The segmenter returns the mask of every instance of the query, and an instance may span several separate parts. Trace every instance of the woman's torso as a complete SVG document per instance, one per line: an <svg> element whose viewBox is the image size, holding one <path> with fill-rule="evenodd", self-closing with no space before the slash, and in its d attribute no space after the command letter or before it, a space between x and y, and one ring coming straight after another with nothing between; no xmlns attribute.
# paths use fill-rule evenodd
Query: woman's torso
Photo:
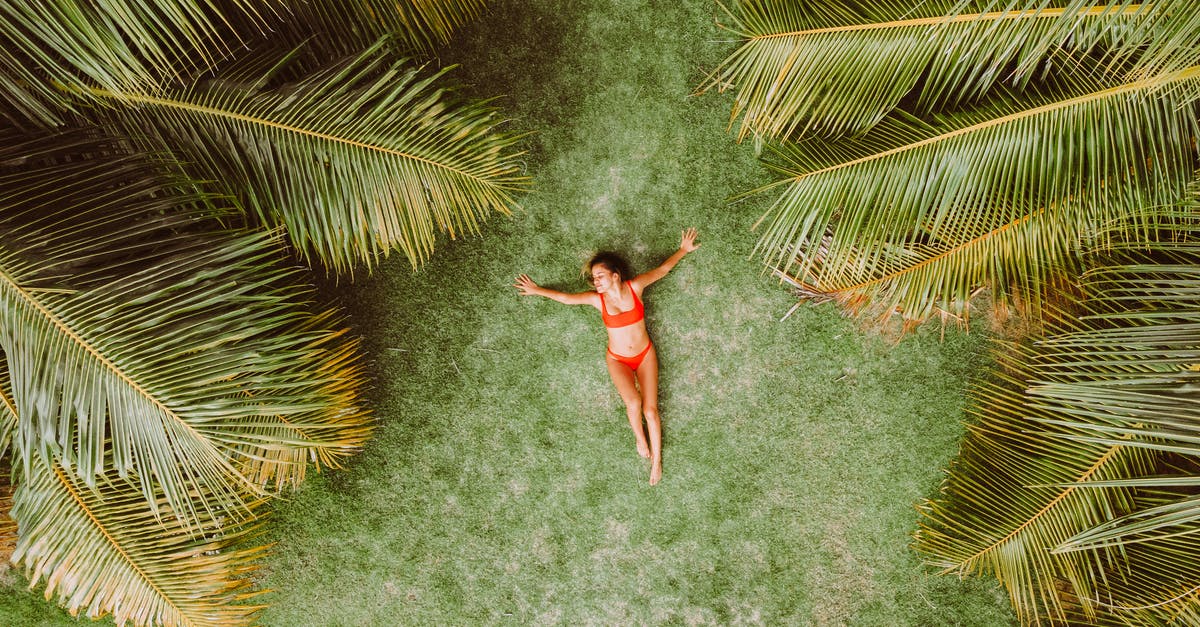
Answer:
<svg viewBox="0 0 1200 627"><path fill-rule="evenodd" d="M635 356L647 347L649 340L644 318L644 307L637 291L632 283L627 283L621 286L619 298L600 296L599 307L602 313L609 339L609 350L618 356ZM620 326L608 326L612 324Z"/></svg>

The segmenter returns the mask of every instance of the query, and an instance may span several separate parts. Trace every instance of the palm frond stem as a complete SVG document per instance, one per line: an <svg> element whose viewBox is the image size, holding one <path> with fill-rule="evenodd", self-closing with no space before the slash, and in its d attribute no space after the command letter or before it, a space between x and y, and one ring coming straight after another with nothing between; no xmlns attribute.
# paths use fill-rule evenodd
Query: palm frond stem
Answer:
<svg viewBox="0 0 1200 627"><path fill-rule="evenodd" d="M86 92L96 97L107 98L137 104L155 105L178 110L200 113L219 118L223 118L284 131L296 134L408 159L437 167L474 180L486 185L493 186L494 182L449 165L413 154L377 145L291 125L284 124L261 117L255 117L228 110L205 106L174 99L163 98L150 95L121 93L99 88L88 88Z"/></svg>
<svg viewBox="0 0 1200 627"><path fill-rule="evenodd" d="M1098 91L986 120L976 124L952 130L918 141L820 169L795 175L791 180L798 181L811 177L859 165L936 144L956 138L1044 114L1131 93L1163 87L1189 80L1200 78L1200 66L1194 66L1179 71L1145 78Z"/></svg>
<svg viewBox="0 0 1200 627"><path fill-rule="evenodd" d="M946 24L991 21L1048 18L1060 18L1069 11L1065 8L1041 8L1013 11L1002 11L944 16L937 16L894 21L847 25L778 33L771 33L745 36L750 41L756 41L789 37L799 37L822 34L860 31L869 30L874 31L895 28L902 28L926 26L940 26ZM1077 17L1087 17L1135 15L1143 9L1142 4L1117 7L1109 6L1097 6L1084 11L1070 11Z"/></svg>
<svg viewBox="0 0 1200 627"><path fill-rule="evenodd" d="M1066 487L1059 494L1046 504L1042 509L1035 513L1005 536L979 551L975 554L961 561L959 565L950 566L942 570L944 574L959 570L984 555L996 549L1028 527L1046 513L1053 510L1054 506L1074 492L1078 487ZM1112 446L1090 467L1081 474L1077 481L1082 482L1088 481L1090 477L1098 472L1111 458L1122 450L1124 446Z"/></svg>
<svg viewBox="0 0 1200 627"><path fill-rule="evenodd" d="M209 444L208 439L157 397L148 390L62 320L26 290L4 270L0 267L0 280L26 303L36 311L65 337L78 346L100 364L114 374L123 382L161 411L163 415L171 417L176 423L194 436L197 442L208 448L213 459L226 468L231 476L239 476L236 470L224 458L223 454Z"/></svg>
<svg viewBox="0 0 1200 627"><path fill-rule="evenodd" d="M1022 216L1017 219L960 244L948 250L922 260L910 266L902 268L891 273L846 287L836 288L819 288L822 292L831 294L856 291L873 285L877 285L919 270L923 268L994 237L998 236L1012 228L1017 227L1036 218L1045 213L1046 208L1040 208L1033 212Z"/></svg>

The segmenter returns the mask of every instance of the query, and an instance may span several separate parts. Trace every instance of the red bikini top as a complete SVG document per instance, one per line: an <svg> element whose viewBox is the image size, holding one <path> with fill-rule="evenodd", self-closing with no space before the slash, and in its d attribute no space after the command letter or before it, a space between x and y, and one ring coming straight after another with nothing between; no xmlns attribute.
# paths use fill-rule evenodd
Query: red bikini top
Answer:
<svg viewBox="0 0 1200 627"><path fill-rule="evenodd" d="M630 287L634 302L634 308L614 315L608 313L605 303L603 293L600 294L601 301L601 305L600 309L605 326L609 328L615 328L627 326L634 324L640 321L644 318L644 308L643 304L635 292Z"/></svg>

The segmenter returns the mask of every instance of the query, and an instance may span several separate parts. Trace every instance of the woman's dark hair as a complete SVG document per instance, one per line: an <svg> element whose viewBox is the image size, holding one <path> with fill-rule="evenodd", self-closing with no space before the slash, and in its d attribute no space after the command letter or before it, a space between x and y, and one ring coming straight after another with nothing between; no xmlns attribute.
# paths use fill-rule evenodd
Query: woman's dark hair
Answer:
<svg viewBox="0 0 1200 627"><path fill-rule="evenodd" d="M585 273L588 275L587 280L591 281L590 271L597 265L600 265L611 272L617 273L622 282L630 280L634 276L627 261L620 255L616 253L607 251L601 251L591 258L585 269Z"/></svg>

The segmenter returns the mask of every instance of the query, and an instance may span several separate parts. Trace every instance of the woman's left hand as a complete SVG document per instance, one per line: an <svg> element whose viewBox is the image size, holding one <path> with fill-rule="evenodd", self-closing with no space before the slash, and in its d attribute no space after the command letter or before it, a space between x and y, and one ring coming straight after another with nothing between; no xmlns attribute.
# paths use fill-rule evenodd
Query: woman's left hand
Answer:
<svg viewBox="0 0 1200 627"><path fill-rule="evenodd" d="M701 245L695 242L699 232L693 227L689 227L683 231L681 241L680 249L687 253L689 253L697 249Z"/></svg>

